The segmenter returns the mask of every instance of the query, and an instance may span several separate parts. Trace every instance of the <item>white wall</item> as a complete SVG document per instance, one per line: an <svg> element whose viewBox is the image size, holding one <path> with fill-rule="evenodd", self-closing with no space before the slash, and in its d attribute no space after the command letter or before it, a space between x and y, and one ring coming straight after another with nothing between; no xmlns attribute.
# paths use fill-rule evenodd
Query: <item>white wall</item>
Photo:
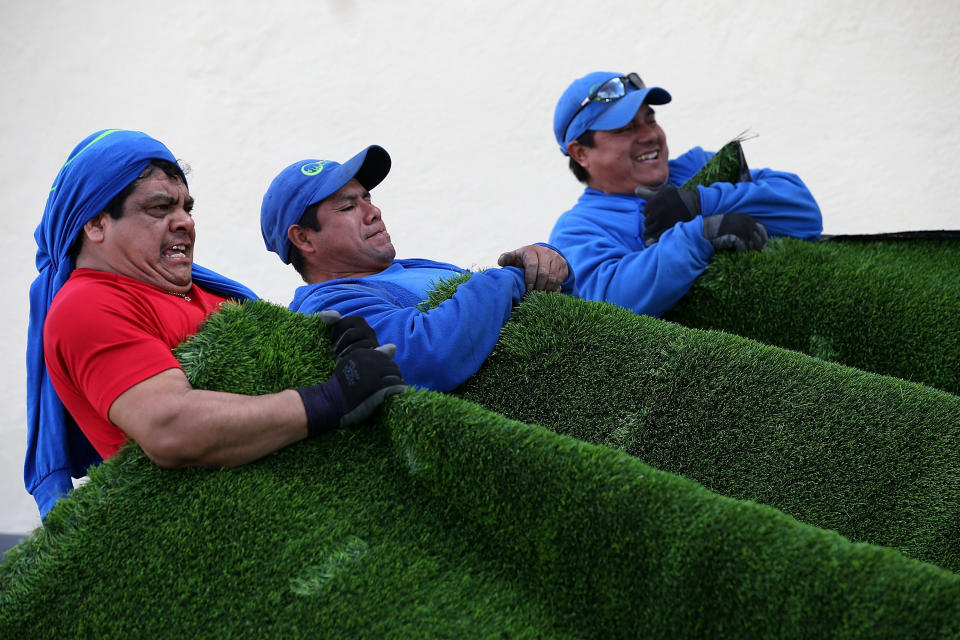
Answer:
<svg viewBox="0 0 960 640"><path fill-rule="evenodd" d="M73 146L93 130L118 127L142 130L160 139L193 167L189 186L197 200L198 262L241 280L270 300L286 304L299 278L263 248L258 221L261 194L280 167L307 156L344 160L371 142L385 146L395 160L392 174L374 193L401 257L430 257L469 266L491 266L501 251L546 238L556 216L570 206L580 191L552 137L552 114L557 97L571 80L595 69L634 71L671 91L675 101L657 110L675 154L697 144L713 150L748 127L760 135L745 146L749 164L795 171L804 178L822 206L827 234L957 227L953 162L960 138L954 115L960 100L960 4L943 0L908 3L890 0L746 0L721 7L683 0L647 1L488 0L484 2L360 0L136 3L122 0L4 2L0 50L0 131L3 143L0 201L8 223L0 255L8 295L0 310L5 358L0 405L0 532L26 532L40 522L22 483L25 422L24 360L29 285L35 275L33 231L40 218L50 183Z"/></svg>

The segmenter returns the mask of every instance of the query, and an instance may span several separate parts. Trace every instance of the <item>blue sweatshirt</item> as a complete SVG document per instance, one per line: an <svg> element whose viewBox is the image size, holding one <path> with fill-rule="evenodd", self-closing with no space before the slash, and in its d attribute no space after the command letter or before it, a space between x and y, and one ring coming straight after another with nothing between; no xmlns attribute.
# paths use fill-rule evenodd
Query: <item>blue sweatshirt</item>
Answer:
<svg viewBox="0 0 960 640"><path fill-rule="evenodd" d="M572 270L577 273L574 294L585 299L611 302L641 314L660 316L680 300L707 265L715 249L703 236L703 216L736 212L748 214L764 224L770 236L790 236L805 239L816 239L822 231L822 219L818 204L797 175L766 169L750 171L752 182L720 183L699 187L702 215L690 221L679 223L662 234L658 242L646 248L644 241L644 199L631 194L607 194L587 187L574 207L556 221L549 242L563 252ZM715 154L696 147L669 162L670 172L669 183L678 186L690 179Z"/></svg>
<svg viewBox="0 0 960 640"><path fill-rule="evenodd" d="M423 259L395 260L390 267L377 274L360 278L340 279L299 287L289 308L299 313L314 313L327 309L335 309L343 315L361 315L376 332L381 344L390 343L397 345L396 361L407 383L439 391L448 391L457 387L474 374L489 355L498 339L503 325L509 318L513 307L526 292L523 271L514 267L494 268L475 273L457 289L453 296L434 309L423 312L416 305L425 300L437 281L468 272L454 265ZM563 289L572 290L572 268Z"/></svg>

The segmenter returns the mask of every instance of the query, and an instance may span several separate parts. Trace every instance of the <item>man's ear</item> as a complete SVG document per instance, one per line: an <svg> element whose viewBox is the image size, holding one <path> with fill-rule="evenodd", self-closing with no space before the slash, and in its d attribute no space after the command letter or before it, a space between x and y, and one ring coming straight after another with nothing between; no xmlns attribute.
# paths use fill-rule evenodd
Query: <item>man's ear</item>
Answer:
<svg viewBox="0 0 960 640"><path fill-rule="evenodd" d="M314 250L313 246L309 239L308 233L309 229L296 224L287 228L287 234L289 241L303 253L312 253Z"/></svg>
<svg viewBox="0 0 960 640"><path fill-rule="evenodd" d="M109 214L105 211L86 222L83 227L83 232L87 240L94 243L103 243L105 236L105 229L109 222Z"/></svg>
<svg viewBox="0 0 960 640"><path fill-rule="evenodd" d="M589 167L587 167L589 148L575 140L571 140L566 147L569 157L586 169Z"/></svg>

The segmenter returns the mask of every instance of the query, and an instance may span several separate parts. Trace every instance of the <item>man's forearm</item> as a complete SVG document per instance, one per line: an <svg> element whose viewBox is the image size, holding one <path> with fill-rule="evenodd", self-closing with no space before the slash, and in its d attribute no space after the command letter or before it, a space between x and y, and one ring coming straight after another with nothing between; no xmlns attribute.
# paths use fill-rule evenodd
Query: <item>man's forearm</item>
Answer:
<svg viewBox="0 0 960 640"><path fill-rule="evenodd" d="M292 390L260 396L251 396L193 389L180 369L170 369L138 383L119 396L112 404L109 413L110 420L132 438L157 465L164 467L199 466L228 467L247 463L305 438L307 434L305 409L298 393Z"/></svg>

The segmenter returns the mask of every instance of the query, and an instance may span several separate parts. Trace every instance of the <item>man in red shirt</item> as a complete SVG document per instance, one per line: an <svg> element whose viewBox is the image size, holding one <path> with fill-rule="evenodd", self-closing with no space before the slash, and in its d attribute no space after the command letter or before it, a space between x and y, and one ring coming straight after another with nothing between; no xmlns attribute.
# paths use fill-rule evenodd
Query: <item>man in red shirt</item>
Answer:
<svg viewBox="0 0 960 640"><path fill-rule="evenodd" d="M43 514L68 487L63 484L63 470L76 471L76 453L67 437L74 420L101 458L108 458L130 438L160 467L196 466L228 467L244 464L307 437L362 420L388 395L405 387L390 346L378 347L375 335L362 319L328 314L338 363L330 380L312 387L256 396L193 389L170 350L196 331L204 318L230 299L256 297L243 286L193 264L195 232L191 211L193 204L183 173L165 146L139 132L110 130L94 134L78 145L57 178L37 233L39 275L31 289L31 322L28 349L28 408L30 429L25 476ZM69 413L58 423L57 407L46 380Z"/></svg>

